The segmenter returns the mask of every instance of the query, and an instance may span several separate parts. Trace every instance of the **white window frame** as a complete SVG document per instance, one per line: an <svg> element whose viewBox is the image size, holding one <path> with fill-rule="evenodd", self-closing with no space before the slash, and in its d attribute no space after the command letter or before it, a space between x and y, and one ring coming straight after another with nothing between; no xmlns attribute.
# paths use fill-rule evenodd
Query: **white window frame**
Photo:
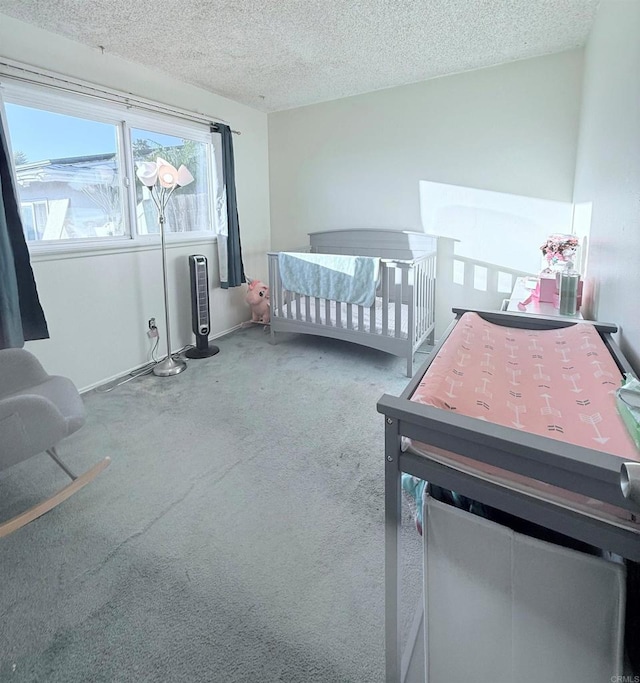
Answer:
<svg viewBox="0 0 640 683"><path fill-rule="evenodd" d="M49 200L45 198L41 199L31 199L20 201L20 212L24 211L24 209L28 207L30 209L32 216L34 229L37 229L36 205L44 205L47 216L49 213Z"/></svg>
<svg viewBox="0 0 640 683"><path fill-rule="evenodd" d="M156 234L138 234L136 219L136 179L131 145L130 128L136 128L193 140L207 144L209 216L212 230L174 233L168 231L165 236L168 247L189 244L210 244L216 241L214 225L213 170L213 142L208 126L158 113L135 111L122 104L102 101L96 98L74 93L62 93L50 87L8 80L2 82L2 98L7 103L42 109L56 113L87 119L116 126L117 136L117 151L121 164L123 215L125 223L126 235L122 237L103 237L43 242L32 241L27 243L34 261L79 257L96 253L104 254L155 249L160 247L160 236Z"/></svg>
<svg viewBox="0 0 640 683"><path fill-rule="evenodd" d="M200 239L204 236L214 237L213 223L214 211L213 193L211 188L212 172L211 158L212 146L211 133L204 126L192 125L179 120L175 121L161 115L141 115L137 113L131 113L123 124L123 130L127 149L126 164L133 164L133 157L131 147L131 129L140 129L195 141L206 144L208 173L207 184L209 219L212 225L212 229L208 231L195 231L188 233L178 233L166 232L165 239L169 242L191 242L195 239ZM159 236L151 234L137 234L135 190L134 182L139 182L135 176L135 169L130 170L133 181L130 186L130 198L129 205L132 234L136 240L147 241L159 241ZM188 235L192 235L195 237L190 239Z"/></svg>

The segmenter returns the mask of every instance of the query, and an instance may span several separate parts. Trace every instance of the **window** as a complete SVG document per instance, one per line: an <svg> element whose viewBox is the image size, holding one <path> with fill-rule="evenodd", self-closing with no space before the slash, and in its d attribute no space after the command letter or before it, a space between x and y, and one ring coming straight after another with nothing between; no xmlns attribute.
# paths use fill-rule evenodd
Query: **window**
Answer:
<svg viewBox="0 0 640 683"><path fill-rule="evenodd" d="M176 188L167 209L165 228L170 232L205 232L210 224L209 210L207 144L189 139L176 137L139 129L131 129L131 146L135 165L145 161L155 161L156 157L161 157L177 168L183 164L190 170L196 181L185 188ZM138 234L144 234L158 232L157 214L147 189L139 183L136 183L136 220Z"/></svg>
<svg viewBox="0 0 640 683"><path fill-rule="evenodd" d="M177 188L167 208L166 232L195 236L213 232L211 170L214 152L210 134L206 126L161 115L139 113L119 104L90 101L79 95L62 94L44 87L11 84L6 87L5 104L9 136L13 153L24 232L28 242L36 245L71 244L91 246L98 242L116 244L146 241L159 231L157 213L147 190L135 177L137 163L161 157L177 167L184 163L194 176L195 182L184 188Z"/></svg>
<svg viewBox="0 0 640 683"><path fill-rule="evenodd" d="M41 238L44 233L48 216L48 204L47 200L39 200L41 201L21 202L21 216L25 233L30 241L36 241Z"/></svg>
<svg viewBox="0 0 640 683"><path fill-rule="evenodd" d="M9 132L13 149L17 180L26 237L30 241L70 240L100 237L124 236L121 164L118 151L118 130L116 126L7 102L6 109Z"/></svg>

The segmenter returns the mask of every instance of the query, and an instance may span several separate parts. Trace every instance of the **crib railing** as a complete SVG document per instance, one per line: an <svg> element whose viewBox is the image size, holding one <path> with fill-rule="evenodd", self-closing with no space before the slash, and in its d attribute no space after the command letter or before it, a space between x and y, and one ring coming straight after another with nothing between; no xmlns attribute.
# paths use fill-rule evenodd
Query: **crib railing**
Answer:
<svg viewBox="0 0 640 683"><path fill-rule="evenodd" d="M440 237L438 241L437 273L438 287L438 296L436 302L436 332L438 336L444 332L453 319L452 308L459 307L486 310L499 310L503 301L512 291L516 278L531 274L502 265L482 261L455 253L456 239Z"/></svg>
<svg viewBox="0 0 640 683"><path fill-rule="evenodd" d="M414 304L416 312L415 317L414 350L423 343L428 336L432 344L434 340L436 305L436 254L431 254L423 258L416 260L413 274L416 294Z"/></svg>
<svg viewBox="0 0 640 683"><path fill-rule="evenodd" d="M275 332L303 332L342 339L359 343L407 358L407 375L411 377L414 351L429 337L433 343L435 320L436 251L413 260L380 259L380 273L375 302L371 307L329 300L313 296L302 296L298 293L286 291L281 280L277 253L269 253L269 278L271 302L271 337L275 344Z"/></svg>
<svg viewBox="0 0 640 683"><path fill-rule="evenodd" d="M374 304L368 308L355 304L336 302L313 296L303 297L297 293L285 291L281 280L277 253L269 253L271 317L308 322L348 330L354 330L390 337L413 337L413 343L420 342L433 330L435 318L435 253L411 261L380 259L380 282L376 293L382 302L382 306ZM403 332L403 317L407 321ZM368 319L365 328L365 312ZM408 334L408 330L413 330L413 334ZM403 312L403 304L407 306Z"/></svg>

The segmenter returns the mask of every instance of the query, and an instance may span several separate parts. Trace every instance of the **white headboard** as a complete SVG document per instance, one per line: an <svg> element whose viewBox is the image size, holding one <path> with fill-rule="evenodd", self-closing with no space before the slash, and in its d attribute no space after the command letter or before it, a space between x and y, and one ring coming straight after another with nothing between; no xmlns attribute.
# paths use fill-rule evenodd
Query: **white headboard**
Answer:
<svg viewBox="0 0 640 683"><path fill-rule="evenodd" d="M437 236L422 233L380 228L356 228L328 231L322 231L309 233L311 251L317 253L326 253L371 256L393 259L410 260L435 252L437 248Z"/></svg>

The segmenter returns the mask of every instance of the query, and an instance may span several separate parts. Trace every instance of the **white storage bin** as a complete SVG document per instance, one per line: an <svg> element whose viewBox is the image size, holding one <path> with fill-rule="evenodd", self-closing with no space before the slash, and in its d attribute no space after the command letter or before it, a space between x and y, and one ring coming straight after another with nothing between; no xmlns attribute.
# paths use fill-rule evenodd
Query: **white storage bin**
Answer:
<svg viewBox="0 0 640 683"><path fill-rule="evenodd" d="M603 683L622 673L625 590L625 569L622 565L532 538L427 497L424 508L425 651L428 683L551 683Z"/></svg>

